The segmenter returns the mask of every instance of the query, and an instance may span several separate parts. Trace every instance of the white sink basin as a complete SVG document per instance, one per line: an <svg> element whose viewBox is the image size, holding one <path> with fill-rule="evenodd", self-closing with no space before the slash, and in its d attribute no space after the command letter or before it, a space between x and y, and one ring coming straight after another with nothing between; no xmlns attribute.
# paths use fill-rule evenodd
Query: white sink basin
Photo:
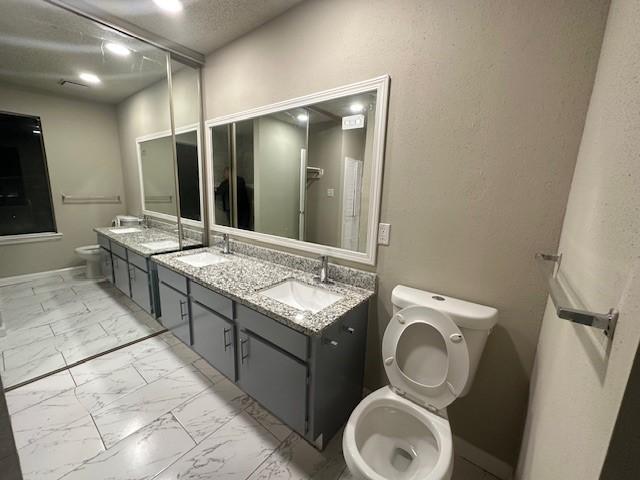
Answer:
<svg viewBox="0 0 640 480"><path fill-rule="evenodd" d="M223 257L223 256L208 252L201 253L183 256L177 258L177 260L185 263L192 266L197 267L203 267L223 263L228 261L228 258Z"/></svg>
<svg viewBox="0 0 640 480"><path fill-rule="evenodd" d="M341 296L323 288L311 286L296 280L291 279L262 291L260 294L299 310L316 313L331 305L341 299Z"/></svg>
<svg viewBox="0 0 640 480"><path fill-rule="evenodd" d="M141 246L151 250L158 249L165 249L178 248L180 244L176 241L172 240L160 240L158 241L154 241L140 244Z"/></svg>
<svg viewBox="0 0 640 480"><path fill-rule="evenodd" d="M133 233L142 231L142 229L133 227L126 227L122 228L115 228L109 229L109 231L114 233L121 234Z"/></svg>

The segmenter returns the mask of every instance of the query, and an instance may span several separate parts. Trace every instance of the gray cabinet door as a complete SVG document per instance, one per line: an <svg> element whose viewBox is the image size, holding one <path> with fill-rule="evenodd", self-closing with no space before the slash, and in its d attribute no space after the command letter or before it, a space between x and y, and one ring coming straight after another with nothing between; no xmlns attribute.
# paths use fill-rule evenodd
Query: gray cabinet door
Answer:
<svg viewBox="0 0 640 480"><path fill-rule="evenodd" d="M239 333L239 339L237 351L238 371L238 383L243 390L300 434L304 435L306 430L307 384L307 368L305 364L262 339L242 329Z"/></svg>
<svg viewBox="0 0 640 480"><path fill-rule="evenodd" d="M159 287L161 310L161 322L166 328L170 330L182 341L187 345L191 345L191 341L189 315L189 308L187 296L169 287L163 283L160 283Z"/></svg>
<svg viewBox="0 0 640 480"><path fill-rule="evenodd" d="M100 250L101 258L101 264L102 272L107 281L111 283L114 283L113 269L111 256L111 252L101 246Z"/></svg>
<svg viewBox="0 0 640 480"><path fill-rule="evenodd" d="M149 284L149 275L144 271L132 264L129 264L131 292L131 298L144 310L149 313L151 313L151 306Z"/></svg>
<svg viewBox="0 0 640 480"><path fill-rule="evenodd" d="M235 340L233 323L225 319L211 310L201 305L194 301L191 301L191 313L193 336L193 349L208 361L215 368L234 382L236 378L235 363L235 350L234 346Z"/></svg>
<svg viewBox="0 0 640 480"><path fill-rule="evenodd" d="M114 275L114 282L117 288L121 291L126 295L130 297L131 291L130 293L129 276L128 265L126 261L115 255L112 255L112 259Z"/></svg>

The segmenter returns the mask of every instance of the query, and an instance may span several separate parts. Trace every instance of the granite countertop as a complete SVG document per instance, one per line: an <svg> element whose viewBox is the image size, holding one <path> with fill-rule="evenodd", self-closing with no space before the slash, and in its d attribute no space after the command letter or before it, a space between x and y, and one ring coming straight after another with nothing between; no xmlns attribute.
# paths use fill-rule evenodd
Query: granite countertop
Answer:
<svg viewBox="0 0 640 480"><path fill-rule="evenodd" d="M157 254L175 251L178 249L177 245L174 247L156 248L150 249L140 244L157 241L168 240L178 242L178 237L177 235L162 229L153 227L149 228L140 226L141 227L105 227L93 228L96 233L106 236L112 241L140 255L147 257ZM113 232L118 228L140 228L142 231L129 233L121 233ZM183 247L194 247L202 244L194 240L185 238L183 241Z"/></svg>
<svg viewBox="0 0 640 480"><path fill-rule="evenodd" d="M154 261L161 265L186 276L200 284L237 302L262 313L286 325L307 335L320 335L322 331L348 312L365 302L374 295L374 291L361 288L343 283L319 284L314 278L314 274L238 253L227 256L228 261L204 267L195 267L180 261L179 257L206 252L221 254L219 249L210 247L153 256ZM338 301L316 313L304 312L296 309L260 294L261 290L278 284L288 279L295 279L303 283L320 286L343 297Z"/></svg>

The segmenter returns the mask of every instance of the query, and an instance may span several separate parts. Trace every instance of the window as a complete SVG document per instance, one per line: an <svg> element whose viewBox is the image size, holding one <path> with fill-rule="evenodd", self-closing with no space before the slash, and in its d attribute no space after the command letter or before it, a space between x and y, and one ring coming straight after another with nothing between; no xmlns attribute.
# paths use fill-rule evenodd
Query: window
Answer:
<svg viewBox="0 0 640 480"><path fill-rule="evenodd" d="M12 113L0 112L0 236L32 234L56 231L49 179L40 118Z"/></svg>

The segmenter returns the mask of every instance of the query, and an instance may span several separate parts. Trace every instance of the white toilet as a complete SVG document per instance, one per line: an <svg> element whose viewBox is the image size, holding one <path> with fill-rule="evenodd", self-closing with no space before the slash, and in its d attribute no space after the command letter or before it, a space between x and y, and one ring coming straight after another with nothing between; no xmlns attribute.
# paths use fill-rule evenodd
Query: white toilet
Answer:
<svg viewBox="0 0 640 480"><path fill-rule="evenodd" d="M402 286L396 286L392 293L394 315L386 329L382 344L382 357L390 385L381 388L362 400L350 416L343 434L343 452L348 468L354 477L361 480L450 480L453 468L453 450L451 429L447 418L446 407L469 390L488 336L497 319L497 309Z"/></svg>
<svg viewBox="0 0 640 480"><path fill-rule="evenodd" d="M102 277L100 245L90 245L88 246L82 246L75 249L75 251L82 259L86 261L86 278L93 279Z"/></svg>

